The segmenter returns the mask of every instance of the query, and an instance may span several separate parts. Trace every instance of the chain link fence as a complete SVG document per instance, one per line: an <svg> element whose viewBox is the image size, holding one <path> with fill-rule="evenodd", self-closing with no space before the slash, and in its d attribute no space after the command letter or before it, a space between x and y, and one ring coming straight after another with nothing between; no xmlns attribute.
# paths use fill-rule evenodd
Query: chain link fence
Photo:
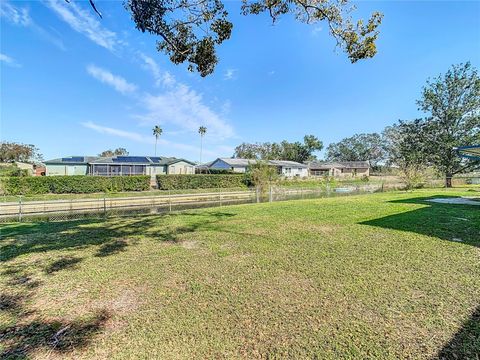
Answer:
<svg viewBox="0 0 480 360"><path fill-rule="evenodd" d="M86 218L114 216L128 216L138 214L158 214L190 209L262 202L273 202L289 200L318 198L385 191L383 184L367 184L337 187L295 188L270 185L266 191L261 192L254 189L235 191L225 191L183 194L168 194L145 196L111 197L52 200L38 200L30 201L21 196L17 197L15 201L7 201L6 197L0 206L0 222L45 221L61 221Z"/></svg>

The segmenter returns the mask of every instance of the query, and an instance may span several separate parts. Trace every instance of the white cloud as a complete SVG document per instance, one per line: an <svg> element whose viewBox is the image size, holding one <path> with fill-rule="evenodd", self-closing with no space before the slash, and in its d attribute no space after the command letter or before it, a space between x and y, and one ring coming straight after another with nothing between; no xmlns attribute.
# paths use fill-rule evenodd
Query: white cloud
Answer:
<svg viewBox="0 0 480 360"><path fill-rule="evenodd" d="M227 80L235 80L237 79L237 75L238 71L237 69L232 69L230 68L229 70L228 68L224 74L224 79Z"/></svg>
<svg viewBox="0 0 480 360"><path fill-rule="evenodd" d="M116 33L109 30L103 27L92 11L83 9L74 2L67 2L63 0L46 0L46 5L50 8L64 21L74 30L84 35L97 44L113 52L121 43L118 39Z"/></svg>
<svg viewBox="0 0 480 360"><path fill-rule="evenodd" d="M62 50L66 50L65 46L62 41L59 37L53 35L48 31L34 22L29 13L28 8L24 7L18 7L11 4L6 0L2 0L0 3L0 17L4 18L10 23L14 25L29 28L43 38Z"/></svg>
<svg viewBox="0 0 480 360"><path fill-rule="evenodd" d="M318 34L322 31L322 27L319 25L315 26L314 26L311 32L312 36L318 36Z"/></svg>
<svg viewBox="0 0 480 360"><path fill-rule="evenodd" d="M158 86L161 84L162 77L161 73L160 68L153 58L150 57L142 53L139 53L140 58L143 60L143 67L149 71L150 71L155 81L155 85Z"/></svg>
<svg viewBox="0 0 480 360"><path fill-rule="evenodd" d="M173 75L166 71L162 72L159 66L156 61L152 58L148 56L143 53L139 53L140 58L143 60L143 67L151 73L154 78L155 82L155 86L159 86L161 85L169 87L174 85L176 81Z"/></svg>
<svg viewBox="0 0 480 360"><path fill-rule="evenodd" d="M0 61L12 67L21 67L21 65L14 59L2 53L0 53Z"/></svg>
<svg viewBox="0 0 480 360"><path fill-rule="evenodd" d="M109 127L99 125L89 121L81 123L84 127L94 130L99 133L122 137L135 141L142 142L149 142L153 143L153 140L142 135L137 133L131 132L126 131Z"/></svg>
<svg viewBox="0 0 480 360"><path fill-rule="evenodd" d="M87 72L96 79L100 81L113 87L117 91L123 94L132 93L137 89L136 85L132 84L128 82L123 78L119 76L113 74L109 71L101 68L94 65L88 65L87 68Z"/></svg>
<svg viewBox="0 0 480 360"><path fill-rule="evenodd" d="M201 94L184 84L176 80L174 76L167 72L161 70L157 63L151 58L141 53L137 53L144 62L143 66L154 75L155 81L159 81L165 88L157 93L146 92L141 94L137 89L136 85L128 83L124 78L113 74L109 71L93 65L87 67L88 73L102 82L108 84L123 94L134 93L139 105L144 111L131 116L144 125L169 124L168 132L172 134L188 133L197 134L199 126L206 126L208 130L208 136L217 143L234 136L233 128L224 117L228 112L231 105L229 101L225 102L218 112L206 104Z"/></svg>
<svg viewBox="0 0 480 360"><path fill-rule="evenodd" d="M142 100L147 112L145 115L136 116L145 123L151 124L168 122L195 133L201 125L206 126L209 134L222 139L234 136L233 128L218 114L203 102L202 95L184 84L179 84L172 89L157 95L145 94Z"/></svg>
<svg viewBox="0 0 480 360"><path fill-rule="evenodd" d="M6 1L2 1L0 4L0 16L5 18L8 21L13 24L26 27L30 25L32 21L27 8L16 7L12 5Z"/></svg>
<svg viewBox="0 0 480 360"><path fill-rule="evenodd" d="M154 144L156 139L152 136L148 136L134 132L127 131L96 124L96 123L89 121L87 122L82 122L81 125L89 129L91 129L101 134L103 134L120 137L131 140L137 142L149 144ZM161 136L158 141L158 145L163 146L169 149L174 149L188 152L195 155L199 153L200 149L199 147L181 143L174 142L164 139ZM212 151L204 148L203 153L207 156L217 156L219 151ZM228 149L227 153L230 153L231 148L225 147L218 147L223 151L226 149Z"/></svg>
<svg viewBox="0 0 480 360"><path fill-rule="evenodd" d="M228 99L222 104L221 109L222 113L225 114L225 115L230 113L231 111L232 104L230 100Z"/></svg>

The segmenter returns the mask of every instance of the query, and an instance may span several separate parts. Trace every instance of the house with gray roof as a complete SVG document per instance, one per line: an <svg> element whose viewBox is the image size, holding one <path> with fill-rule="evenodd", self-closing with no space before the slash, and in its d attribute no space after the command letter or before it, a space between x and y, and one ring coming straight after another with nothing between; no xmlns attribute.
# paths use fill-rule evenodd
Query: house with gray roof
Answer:
<svg viewBox="0 0 480 360"><path fill-rule="evenodd" d="M258 160L254 159L230 158L218 158L210 164L209 169L217 169L230 170L234 172L243 173L247 171L248 166L257 163ZM277 168L278 173L286 177L304 177L308 176L308 169L307 165L292 161L274 160L265 161L270 165Z"/></svg>
<svg viewBox="0 0 480 360"><path fill-rule="evenodd" d="M309 175L313 177L321 176L344 177L361 177L370 175L370 165L368 161L357 161L337 162L333 162L313 161L308 164Z"/></svg>
<svg viewBox="0 0 480 360"><path fill-rule="evenodd" d="M82 175L105 176L130 175L150 175L152 176L164 174L195 174L195 163L184 159L171 157L130 156L99 157L97 156L72 156L50 160L45 162L47 176L64 175Z"/></svg>

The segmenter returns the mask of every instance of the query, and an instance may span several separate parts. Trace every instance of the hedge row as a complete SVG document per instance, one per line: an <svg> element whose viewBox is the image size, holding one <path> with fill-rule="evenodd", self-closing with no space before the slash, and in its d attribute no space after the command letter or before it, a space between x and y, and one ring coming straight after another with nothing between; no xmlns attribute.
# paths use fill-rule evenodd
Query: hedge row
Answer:
<svg viewBox="0 0 480 360"><path fill-rule="evenodd" d="M218 188L246 187L244 174L180 174L178 175L157 175L158 189L163 190L195 189Z"/></svg>
<svg viewBox="0 0 480 360"><path fill-rule="evenodd" d="M150 176L117 176L113 177L85 176L80 175L78 176L53 176L31 177L8 177L2 178L0 187L6 195L28 195L52 193L58 194L69 193L85 193L106 192L129 191L141 191L150 189Z"/></svg>

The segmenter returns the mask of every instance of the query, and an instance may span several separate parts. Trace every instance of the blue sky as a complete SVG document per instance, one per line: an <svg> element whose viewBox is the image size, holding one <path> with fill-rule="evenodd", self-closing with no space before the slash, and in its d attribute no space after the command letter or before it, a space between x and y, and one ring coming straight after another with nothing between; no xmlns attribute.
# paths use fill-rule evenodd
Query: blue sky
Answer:
<svg viewBox="0 0 480 360"><path fill-rule="evenodd" d="M155 37L137 31L120 1L96 1L105 18L99 19L84 1L73 1L69 4L62 0L28 1L1 0L0 60L1 80L1 140L37 144L46 159L69 155L94 155L108 148L125 147L133 155L154 154L154 142L150 129L157 123L165 129L158 146L158 154L187 158L197 162L199 155L198 126L205 125L208 130L205 140L204 160L232 155L234 146L242 142L301 140L305 134L315 134L327 145L358 132L376 132L399 119L409 119L421 116L415 104L425 80L446 71L451 64L468 61L480 68L480 1L359 1L354 17L364 17L376 10L383 12L384 17L375 58L351 64L345 54L337 49L324 24L309 25L301 24L286 16L273 26L267 16L239 16L240 2L228 1L227 6L234 24L233 37L219 48L220 61L214 75L204 78L188 72L185 65L174 66L164 54L155 51Z"/></svg>

